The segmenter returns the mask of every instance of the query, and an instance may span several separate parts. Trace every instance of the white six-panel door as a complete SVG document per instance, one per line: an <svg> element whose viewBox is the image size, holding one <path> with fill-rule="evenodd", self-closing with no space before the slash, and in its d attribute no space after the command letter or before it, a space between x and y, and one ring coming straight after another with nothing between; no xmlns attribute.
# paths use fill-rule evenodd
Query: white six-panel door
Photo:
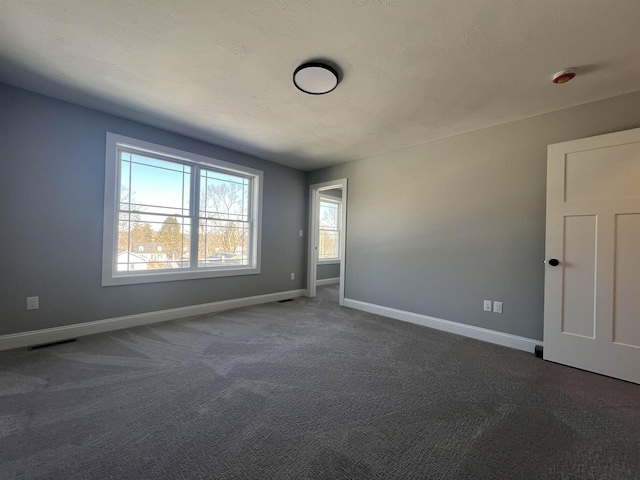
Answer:
<svg viewBox="0 0 640 480"><path fill-rule="evenodd" d="M544 321L544 359L634 382L640 384L640 129L625 131L552 145L548 147L545 299Z"/></svg>

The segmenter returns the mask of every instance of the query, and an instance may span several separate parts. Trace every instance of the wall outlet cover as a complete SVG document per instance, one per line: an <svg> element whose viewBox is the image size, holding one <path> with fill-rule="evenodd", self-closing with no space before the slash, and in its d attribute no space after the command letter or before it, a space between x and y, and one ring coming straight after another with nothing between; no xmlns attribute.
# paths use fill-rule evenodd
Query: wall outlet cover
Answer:
<svg viewBox="0 0 640 480"><path fill-rule="evenodd" d="M27 297L27 310L32 310L39 309L39 297L35 296L36 297Z"/></svg>
<svg viewBox="0 0 640 480"><path fill-rule="evenodd" d="M494 301L493 304L493 312L496 313L503 313L503 302Z"/></svg>

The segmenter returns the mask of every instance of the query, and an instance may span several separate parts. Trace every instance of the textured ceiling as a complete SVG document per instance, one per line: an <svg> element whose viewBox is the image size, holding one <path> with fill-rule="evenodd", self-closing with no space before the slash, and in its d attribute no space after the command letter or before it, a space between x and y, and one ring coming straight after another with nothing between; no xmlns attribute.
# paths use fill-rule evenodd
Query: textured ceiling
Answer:
<svg viewBox="0 0 640 480"><path fill-rule="evenodd" d="M0 5L0 81L137 120L305 170L361 158L473 130L640 89L640 0L307 0L107 0L1 0ZM304 95L291 82L293 69L305 60L328 57L343 70L343 80L336 90L325 96ZM568 85L558 86L549 82L552 73L567 67L578 67L579 76Z"/></svg>

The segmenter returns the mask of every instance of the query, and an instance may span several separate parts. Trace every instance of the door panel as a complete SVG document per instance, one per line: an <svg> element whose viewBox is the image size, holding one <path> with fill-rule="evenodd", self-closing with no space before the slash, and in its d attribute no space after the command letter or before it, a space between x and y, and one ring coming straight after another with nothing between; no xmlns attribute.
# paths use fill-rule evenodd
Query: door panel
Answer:
<svg viewBox="0 0 640 480"><path fill-rule="evenodd" d="M594 338L595 323L594 312L595 290L596 242L596 216L568 216L564 218L565 223L564 232L564 262L563 291L562 332L590 338Z"/></svg>
<svg viewBox="0 0 640 480"><path fill-rule="evenodd" d="M615 292L613 335L614 342L640 348L640 327L637 320L640 310L640 214L616 215Z"/></svg>
<svg viewBox="0 0 640 480"><path fill-rule="evenodd" d="M638 186L640 182L640 152L636 144L632 143L570 153L566 154L566 178L565 201L570 202L588 200L595 200L629 198L640 198L640 192Z"/></svg>
<svg viewBox="0 0 640 480"><path fill-rule="evenodd" d="M640 384L640 129L589 138L548 146L546 259L557 258L560 263L556 268L547 263L545 281L544 359L635 382Z"/></svg>

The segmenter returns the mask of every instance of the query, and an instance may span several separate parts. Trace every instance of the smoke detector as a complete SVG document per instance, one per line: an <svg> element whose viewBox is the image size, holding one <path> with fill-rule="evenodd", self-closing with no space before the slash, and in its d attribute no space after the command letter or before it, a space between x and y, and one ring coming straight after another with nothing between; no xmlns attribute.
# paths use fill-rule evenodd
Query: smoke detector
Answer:
<svg viewBox="0 0 640 480"><path fill-rule="evenodd" d="M563 84L568 82L576 76L576 72L572 69L566 69L561 71L554 74L551 81L555 84Z"/></svg>

